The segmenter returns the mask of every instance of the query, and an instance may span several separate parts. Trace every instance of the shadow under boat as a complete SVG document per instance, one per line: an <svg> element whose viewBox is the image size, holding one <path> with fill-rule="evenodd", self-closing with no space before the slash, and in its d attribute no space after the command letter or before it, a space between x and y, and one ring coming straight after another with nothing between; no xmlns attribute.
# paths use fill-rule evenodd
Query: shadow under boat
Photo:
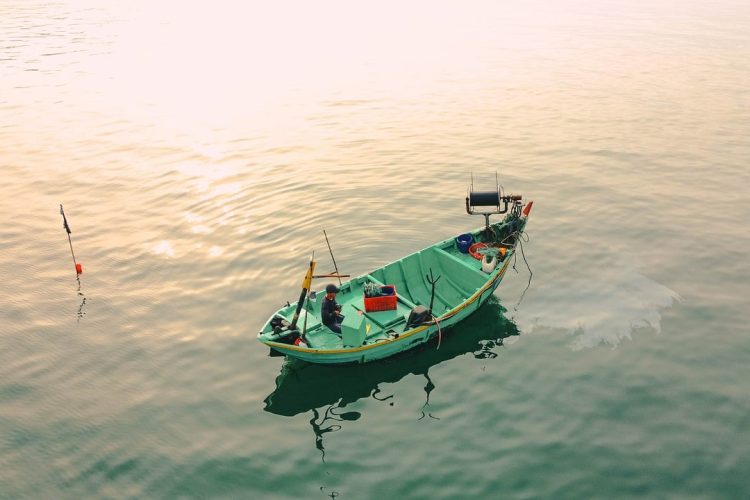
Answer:
<svg viewBox="0 0 750 500"><path fill-rule="evenodd" d="M443 330L438 350L438 339L434 339L420 348L380 361L358 365L338 366L313 364L287 357L276 380L276 388L265 400L265 411L284 416L292 416L329 405L341 408L362 398L388 399L378 397L380 384L397 382L409 374L424 375L428 381L426 391L429 402L429 393L435 388L427 374L431 367L461 355L469 353L480 359L496 357L492 349L503 344L505 338L519 335L517 325L503 315L507 310L492 296L479 310L449 330Z"/></svg>

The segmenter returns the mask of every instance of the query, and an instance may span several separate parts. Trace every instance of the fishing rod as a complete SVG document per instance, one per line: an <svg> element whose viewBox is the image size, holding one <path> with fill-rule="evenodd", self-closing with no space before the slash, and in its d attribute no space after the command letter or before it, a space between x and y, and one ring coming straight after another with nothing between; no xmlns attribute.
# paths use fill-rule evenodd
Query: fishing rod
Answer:
<svg viewBox="0 0 750 500"><path fill-rule="evenodd" d="M82 265L76 261L73 249L71 235L71 230L67 221L66 217L64 213L63 206L64 205L60 204L60 213L63 217L64 229L66 230L68 238L75 269L77 275L82 274L83 270L82 269Z"/></svg>
<svg viewBox="0 0 750 500"><path fill-rule="evenodd" d="M342 284L341 278L332 250L331 246L328 239L325 229L323 230L329 251L331 255L337 277L340 285Z"/></svg>

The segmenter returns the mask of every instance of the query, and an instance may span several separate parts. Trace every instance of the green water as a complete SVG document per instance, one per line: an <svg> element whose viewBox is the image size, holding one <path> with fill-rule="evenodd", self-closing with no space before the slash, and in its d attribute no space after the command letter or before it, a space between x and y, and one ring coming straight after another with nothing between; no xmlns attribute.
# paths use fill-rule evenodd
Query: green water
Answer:
<svg viewBox="0 0 750 500"><path fill-rule="evenodd" d="M733 498L750 498L750 339L748 330L750 181L750 6L745 2L545 1L517 4L384 3L367 7L343 2L267 5L81 2L0 2L0 498ZM269 356L254 336L271 312L296 297L313 250L321 271L333 270L321 230L327 229L340 271L358 275L483 222L464 213L463 202L472 171L478 188L494 186L496 169L505 190L535 200L524 250L534 277L520 259L489 303L434 345L385 362L353 367L320 367ZM77 281L58 204L64 203L82 276Z"/></svg>

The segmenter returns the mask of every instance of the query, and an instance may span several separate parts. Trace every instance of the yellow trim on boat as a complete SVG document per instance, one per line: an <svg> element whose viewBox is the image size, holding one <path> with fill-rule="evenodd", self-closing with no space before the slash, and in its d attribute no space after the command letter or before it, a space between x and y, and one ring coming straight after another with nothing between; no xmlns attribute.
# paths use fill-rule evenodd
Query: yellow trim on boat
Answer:
<svg viewBox="0 0 750 500"><path fill-rule="evenodd" d="M275 342L269 341L264 343L269 346L274 347L278 346L282 350L288 350L304 352L312 354L336 354L360 352L378 347L384 343L397 342L422 331L433 325L427 324L401 334L398 338L389 339L379 342L358 347L343 349L313 349ZM452 310L439 317L440 322L453 316L476 301L479 297L499 279L504 275L510 262L510 258L506 258L505 263L496 276L485 284L482 288L473 294L470 298Z"/></svg>

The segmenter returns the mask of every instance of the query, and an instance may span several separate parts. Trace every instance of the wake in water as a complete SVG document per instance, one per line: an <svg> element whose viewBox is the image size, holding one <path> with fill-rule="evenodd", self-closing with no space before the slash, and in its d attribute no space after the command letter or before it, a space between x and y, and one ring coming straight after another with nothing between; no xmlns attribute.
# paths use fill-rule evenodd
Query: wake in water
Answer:
<svg viewBox="0 0 750 500"><path fill-rule="evenodd" d="M605 268L581 268L579 274L572 276L555 276L550 280L535 280L532 296L527 296L514 319L521 331L529 332L538 327L564 329L575 337L571 347L575 350L594 347L603 344L616 348L623 339L631 339L633 331L644 328L661 333L661 311L680 301L681 297L676 292L657 282L642 275L633 264L619 260L618 264Z"/></svg>

